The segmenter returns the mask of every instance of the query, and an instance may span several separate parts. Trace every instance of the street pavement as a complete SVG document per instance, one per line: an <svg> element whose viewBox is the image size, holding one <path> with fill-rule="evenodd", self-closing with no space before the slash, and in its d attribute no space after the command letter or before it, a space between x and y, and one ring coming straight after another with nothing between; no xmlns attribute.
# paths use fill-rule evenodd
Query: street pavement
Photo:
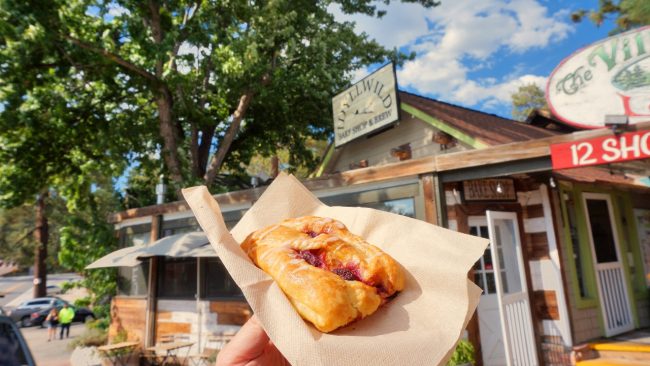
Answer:
<svg viewBox="0 0 650 366"><path fill-rule="evenodd" d="M42 328L39 326L20 329L28 344L38 366L69 366L72 351L67 348L68 343L73 339L81 334L85 330L85 326L80 323L73 323L70 330L70 338L61 340L57 339L50 342L47 341L47 328ZM0 277L0 294L5 294L0 299L0 305L6 311L10 310L14 308L24 301L33 298L33 276L14 276L10 277ZM47 285L56 285L60 286L67 281L81 279L77 274L48 274ZM72 303L77 298L85 296L85 291L78 289L74 289L65 294L56 295Z"/></svg>
<svg viewBox="0 0 650 366"><path fill-rule="evenodd" d="M38 326L26 328L21 328L21 331L28 344L38 366L70 366L70 358L72 351L67 347L70 342L84 332L86 326L81 323L73 323L70 329L70 338L59 339L58 328L57 331L57 339L50 342L47 341L47 328L42 328Z"/></svg>

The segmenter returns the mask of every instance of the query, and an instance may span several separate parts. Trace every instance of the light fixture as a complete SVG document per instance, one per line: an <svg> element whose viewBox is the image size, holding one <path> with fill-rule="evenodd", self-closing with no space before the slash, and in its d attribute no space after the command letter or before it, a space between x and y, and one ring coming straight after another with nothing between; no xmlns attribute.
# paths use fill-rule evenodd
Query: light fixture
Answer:
<svg viewBox="0 0 650 366"><path fill-rule="evenodd" d="M502 182L497 182L496 188L496 192L499 194L502 194L503 192L503 187L501 183Z"/></svg>
<svg viewBox="0 0 650 366"><path fill-rule="evenodd" d="M556 182L552 176L549 179L549 184L551 188L556 188L557 186Z"/></svg>
<svg viewBox="0 0 650 366"><path fill-rule="evenodd" d="M455 188L453 188L452 193L455 203L456 204L460 204L460 192Z"/></svg>
<svg viewBox="0 0 650 366"><path fill-rule="evenodd" d="M629 123L629 119L627 115L605 115L605 120L604 124L611 129L615 134L619 134L623 132L628 127Z"/></svg>

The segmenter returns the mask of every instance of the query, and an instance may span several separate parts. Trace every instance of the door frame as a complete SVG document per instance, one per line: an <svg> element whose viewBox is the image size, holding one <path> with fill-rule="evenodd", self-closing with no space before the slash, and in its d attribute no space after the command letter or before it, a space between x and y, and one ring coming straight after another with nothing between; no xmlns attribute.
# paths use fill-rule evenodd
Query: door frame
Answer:
<svg viewBox="0 0 650 366"><path fill-rule="evenodd" d="M582 192L581 197L583 211L592 263L594 276L598 293L598 307L601 309L599 313L604 333L606 337L614 336L636 328L636 319L634 299L632 298L631 290L633 288L628 275L628 267L627 260L622 255L628 253L623 253L619 236L620 229L616 219L611 195L606 193ZM601 285L598 275L597 261L595 249L595 245L591 228L591 222L587 205L587 199L604 200L608 208L608 213L615 247L618 261L620 264L625 294L626 302L630 316L630 329L626 329L619 332L610 333L607 327L603 296Z"/></svg>

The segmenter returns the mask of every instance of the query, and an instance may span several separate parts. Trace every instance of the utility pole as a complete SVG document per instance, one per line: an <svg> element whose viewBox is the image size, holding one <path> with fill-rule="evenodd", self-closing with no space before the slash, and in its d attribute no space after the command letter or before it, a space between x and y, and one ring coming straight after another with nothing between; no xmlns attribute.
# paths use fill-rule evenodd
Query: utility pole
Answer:
<svg viewBox="0 0 650 366"><path fill-rule="evenodd" d="M36 229L34 232L35 239L37 243L35 251L34 268L33 293L34 297L41 297L46 296L46 285L47 277L46 268L47 248L48 238L49 234L45 200L47 196L47 191L38 195L36 207Z"/></svg>

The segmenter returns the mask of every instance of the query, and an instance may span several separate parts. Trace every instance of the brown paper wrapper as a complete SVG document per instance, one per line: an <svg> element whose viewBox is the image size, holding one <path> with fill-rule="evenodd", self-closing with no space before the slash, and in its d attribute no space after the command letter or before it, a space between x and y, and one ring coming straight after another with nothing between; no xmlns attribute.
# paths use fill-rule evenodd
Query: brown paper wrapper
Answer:
<svg viewBox="0 0 650 366"><path fill-rule="evenodd" d="M342 365L368 366L387 365L442 365L451 355L479 301L481 290L466 278L468 271L483 253L487 245L487 240L455 232L414 219L369 208L331 207L323 204L294 177L282 174L277 178L231 231L227 229L217 203L204 186L183 189L183 194L218 255L244 295L272 341L293 366ZM406 273L406 283L404 291L373 314L328 334L320 332L301 318L272 278L254 265L239 245L249 233L285 219L310 215L334 218L344 223L352 233L359 235L388 253L402 265Z"/></svg>

